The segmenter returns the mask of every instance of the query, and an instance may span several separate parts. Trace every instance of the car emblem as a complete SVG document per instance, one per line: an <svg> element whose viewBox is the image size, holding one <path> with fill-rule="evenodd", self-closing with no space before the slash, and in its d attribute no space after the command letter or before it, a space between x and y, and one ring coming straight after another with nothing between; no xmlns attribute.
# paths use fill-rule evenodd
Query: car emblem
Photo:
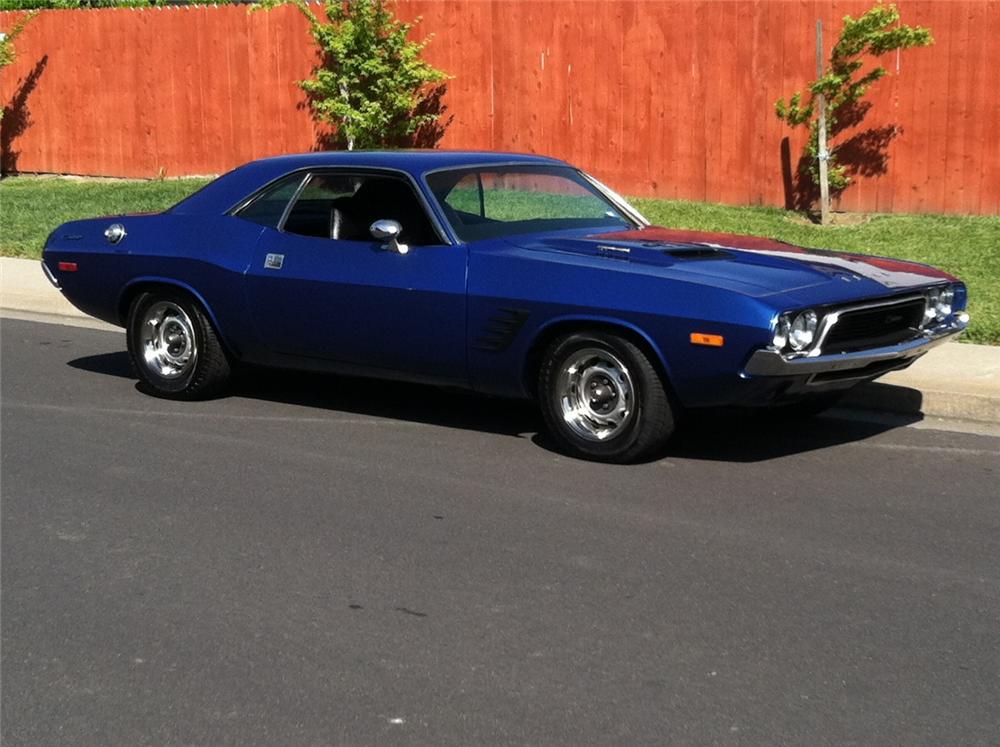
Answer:
<svg viewBox="0 0 1000 747"><path fill-rule="evenodd" d="M270 253L266 255L264 265L265 269L282 269L283 263L284 255Z"/></svg>
<svg viewBox="0 0 1000 747"><path fill-rule="evenodd" d="M895 324L903 320L903 316L898 314L888 314L884 319L884 323L888 325Z"/></svg>

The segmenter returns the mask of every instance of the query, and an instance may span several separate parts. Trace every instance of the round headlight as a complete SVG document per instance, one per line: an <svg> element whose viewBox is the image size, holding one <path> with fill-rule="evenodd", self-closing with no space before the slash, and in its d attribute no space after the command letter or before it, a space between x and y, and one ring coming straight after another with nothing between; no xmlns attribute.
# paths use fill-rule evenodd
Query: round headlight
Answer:
<svg viewBox="0 0 1000 747"><path fill-rule="evenodd" d="M780 315L776 322L772 343L772 347L779 352L785 348L788 342L788 337L790 325L789 317L786 315Z"/></svg>
<svg viewBox="0 0 1000 747"><path fill-rule="evenodd" d="M797 315L792 322L789 333L789 341L793 350L800 351L805 349L813 343L818 323L818 318L816 313L810 309Z"/></svg>
<svg viewBox="0 0 1000 747"><path fill-rule="evenodd" d="M938 299L936 310L936 317L938 321L942 321L951 315L954 299L954 289L950 286L941 290Z"/></svg>
<svg viewBox="0 0 1000 747"><path fill-rule="evenodd" d="M924 323L926 324L932 322L937 318L938 308L940 301L940 291L937 289L932 289L927 292L927 299L924 317Z"/></svg>

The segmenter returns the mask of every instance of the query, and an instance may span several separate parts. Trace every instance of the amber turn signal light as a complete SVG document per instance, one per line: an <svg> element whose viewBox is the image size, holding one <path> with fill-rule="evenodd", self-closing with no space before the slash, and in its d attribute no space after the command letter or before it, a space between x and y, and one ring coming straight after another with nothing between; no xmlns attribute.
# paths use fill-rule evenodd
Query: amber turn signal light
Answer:
<svg viewBox="0 0 1000 747"><path fill-rule="evenodd" d="M708 334L702 333L691 333L690 337L690 341L692 344L709 346L714 347L721 347L724 343L724 337L721 335Z"/></svg>

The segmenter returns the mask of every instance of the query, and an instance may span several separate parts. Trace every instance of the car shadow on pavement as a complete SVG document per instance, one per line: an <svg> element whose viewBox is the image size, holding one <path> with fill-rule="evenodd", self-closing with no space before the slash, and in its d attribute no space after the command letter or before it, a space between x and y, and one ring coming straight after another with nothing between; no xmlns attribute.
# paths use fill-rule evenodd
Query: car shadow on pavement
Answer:
<svg viewBox="0 0 1000 747"><path fill-rule="evenodd" d="M246 367L238 369L227 394L222 399L238 397L374 417L380 417L509 435L530 435L541 429L541 418L532 403L499 399L474 394L463 390L400 382L358 378L311 372ZM82 357L67 362L70 367L93 373L135 380L126 351L120 351Z"/></svg>
<svg viewBox="0 0 1000 747"><path fill-rule="evenodd" d="M483 396L460 389L394 381L359 378L329 374L268 369L245 369L237 375L229 395L373 417L378 417L514 436L530 435L541 429L541 417L532 403Z"/></svg>
<svg viewBox="0 0 1000 747"><path fill-rule="evenodd" d="M677 425L677 430L661 452L642 462L649 463L667 458L738 463L762 462L865 440L885 432L922 420L922 415L878 415L838 409L816 416L791 417L786 414L781 415L765 410L744 410L734 408L691 411L684 414ZM543 430L531 439L540 447L559 454L559 448Z"/></svg>
<svg viewBox="0 0 1000 747"><path fill-rule="evenodd" d="M249 368L238 371L228 396L355 414L529 438L539 447L557 453L559 449L543 430L541 417L533 403L500 399L473 394L459 389L295 371ZM662 453L649 461L668 458L748 463L759 462L863 440L922 419L919 413L887 417L854 417L840 410L818 417L803 417L763 410L719 409L690 411L681 418L676 432ZM126 352L122 351L82 357L68 362L70 367L98 374L134 379Z"/></svg>
<svg viewBox="0 0 1000 747"><path fill-rule="evenodd" d="M106 353L87 356L68 361L70 367L85 371L124 378L134 378L127 352L123 351Z"/></svg>
<svg viewBox="0 0 1000 747"><path fill-rule="evenodd" d="M721 409L689 412L674 438L668 444L664 456L702 460L747 463L765 461L861 441L921 420L923 416L919 414L884 416L847 410L834 409L817 416L797 416L786 411Z"/></svg>

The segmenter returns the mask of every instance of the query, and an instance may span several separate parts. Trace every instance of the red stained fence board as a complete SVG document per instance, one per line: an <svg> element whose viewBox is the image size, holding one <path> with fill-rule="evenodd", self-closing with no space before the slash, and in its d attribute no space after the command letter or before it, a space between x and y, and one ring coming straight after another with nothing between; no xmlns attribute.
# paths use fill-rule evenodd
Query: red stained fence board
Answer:
<svg viewBox="0 0 1000 747"><path fill-rule="evenodd" d="M804 136L775 119L773 104L814 77L814 23L824 19L828 49L845 14L859 15L872 5L868 0L713 1L577 0L400 0L396 10L405 19L424 17L415 34L434 33L426 58L452 75L445 102L451 121L441 147L531 151L562 157L590 171L623 193L739 204L786 205L792 200L785 171L797 164ZM295 81L308 76L316 55L304 21L292 7L248 14L246 6L170 7L146 9L60 10L41 12L17 41L19 60L0 74L0 100L7 111L1 126L6 171L145 177L220 173L256 157L314 149L318 136ZM883 59L891 75L873 88L872 108L860 129L893 133L882 148L883 159L862 158L865 171L839 200L845 210L1000 214L1000 98L989 93L990 76L1000 63L1000 3L984 0L898 1L905 22L930 26L937 44ZM0 29L7 29L20 14L0 12ZM782 160L782 140L791 159Z"/></svg>

